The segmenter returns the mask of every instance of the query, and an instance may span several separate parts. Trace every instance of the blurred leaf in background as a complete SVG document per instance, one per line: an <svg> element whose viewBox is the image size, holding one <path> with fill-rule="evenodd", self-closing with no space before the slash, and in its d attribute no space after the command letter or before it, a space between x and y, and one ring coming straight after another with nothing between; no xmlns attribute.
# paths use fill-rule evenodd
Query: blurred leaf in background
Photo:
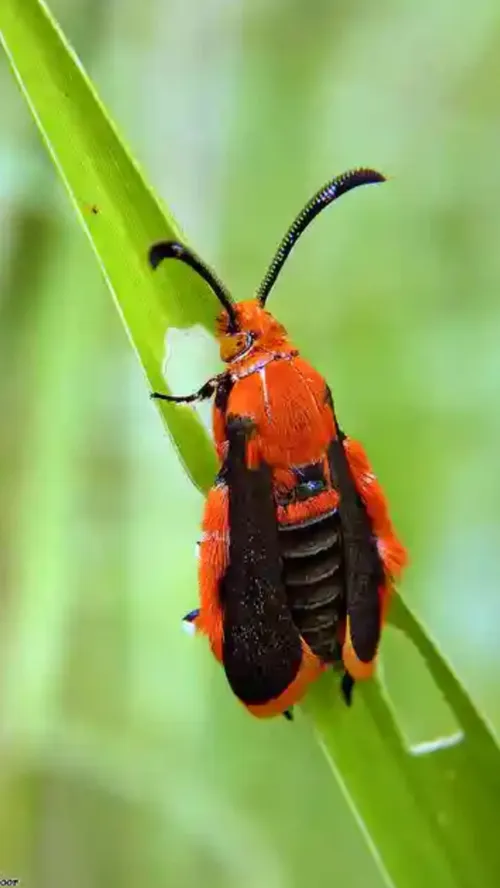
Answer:
<svg viewBox="0 0 500 888"><path fill-rule="evenodd" d="M300 3L163 0L139 7L130 0L53 0L52 7L129 141L197 247L242 298L258 281L279 237L299 206L329 175L360 163L378 166L395 178L361 206L353 196L304 238L275 289L273 309L333 387L344 427L364 441L390 496L394 517L412 553L413 567L404 591L496 732L500 728L498 556L500 516L495 464L500 430L496 400L498 374L498 185L498 11L492 0L458 10L446 2L367 4L316 3L311 16ZM0 72L0 100L4 124L0 136L0 322L1 474L2 706L0 867L35 885L201 885L285 888L333 881L378 887L384 882L318 748L306 744L307 724L257 724L238 708L204 646L188 642L177 621L196 598L195 546L202 500L189 483L148 399L144 382L89 252L2 58ZM399 694L396 675L401 655L390 636L384 650L388 687ZM207 370L202 363L174 380L180 390L202 382ZM411 741L423 740L420 723L408 728Z"/></svg>

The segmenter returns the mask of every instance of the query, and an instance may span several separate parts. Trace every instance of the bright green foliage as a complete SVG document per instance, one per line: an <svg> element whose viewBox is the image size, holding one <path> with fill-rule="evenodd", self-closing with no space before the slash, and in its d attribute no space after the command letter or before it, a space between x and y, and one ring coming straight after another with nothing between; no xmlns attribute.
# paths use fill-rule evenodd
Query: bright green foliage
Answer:
<svg viewBox="0 0 500 888"><path fill-rule="evenodd" d="M152 390L167 391L161 370L165 349L165 337L168 327L184 328L199 323L210 329L216 305L213 295L191 275L163 268L154 275L146 262L148 249L157 240L179 238L179 229L152 193L116 132L73 53L66 45L44 5L36 2L19 3L7 0L2 5L0 22L3 45L48 149L68 190L81 222L92 244L133 345L138 353ZM163 403L160 407L186 467L199 487L206 488L214 472L215 462L205 434L191 410L176 410ZM177 282L182 281L182 298Z"/></svg>

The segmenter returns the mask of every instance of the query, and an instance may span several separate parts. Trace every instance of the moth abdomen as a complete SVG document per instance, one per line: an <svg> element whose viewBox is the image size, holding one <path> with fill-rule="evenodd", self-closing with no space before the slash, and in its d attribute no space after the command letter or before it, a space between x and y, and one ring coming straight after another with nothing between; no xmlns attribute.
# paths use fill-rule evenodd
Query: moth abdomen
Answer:
<svg viewBox="0 0 500 888"><path fill-rule="evenodd" d="M325 663L334 663L340 660L340 646L337 638L339 623L345 619L346 605L344 582L344 569L339 517L337 512L330 512L318 517L312 524L310 520L288 527L280 524L278 537L283 565L285 590L293 621L313 653Z"/></svg>

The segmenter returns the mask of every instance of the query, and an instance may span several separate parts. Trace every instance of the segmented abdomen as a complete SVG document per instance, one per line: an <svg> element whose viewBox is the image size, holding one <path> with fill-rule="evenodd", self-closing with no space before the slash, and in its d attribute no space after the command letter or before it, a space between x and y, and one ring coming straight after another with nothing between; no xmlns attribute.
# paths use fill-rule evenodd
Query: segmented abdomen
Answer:
<svg viewBox="0 0 500 888"><path fill-rule="evenodd" d="M325 514L290 525L278 525L281 556L283 560L283 573L288 601L294 623L313 652L324 662L338 662L341 658L341 647L337 639L338 622L345 619L346 608L343 561L340 521L337 509Z"/></svg>

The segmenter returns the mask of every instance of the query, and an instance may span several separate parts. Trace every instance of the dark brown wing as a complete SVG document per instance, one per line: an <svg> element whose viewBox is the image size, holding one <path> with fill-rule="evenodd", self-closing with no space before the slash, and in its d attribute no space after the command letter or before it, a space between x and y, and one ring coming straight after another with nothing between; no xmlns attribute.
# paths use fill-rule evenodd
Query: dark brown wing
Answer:
<svg viewBox="0 0 500 888"><path fill-rule="evenodd" d="M383 580L383 569L369 517L357 489L351 473L342 441L344 437L337 424L337 438L331 442L328 455L333 484L340 493L339 512L342 531L347 613L350 624L351 639L354 651L359 660L369 664L375 656L380 636L381 618L379 588Z"/></svg>
<svg viewBox="0 0 500 888"><path fill-rule="evenodd" d="M230 538L229 564L221 584L220 594L224 626L223 663L229 684L237 697L247 705L263 704L283 693L298 674L302 660L302 646L299 633L293 622L287 601L284 585L270 469L263 463L256 469L249 469L246 464L246 443L255 430L252 421L245 417L229 416L227 422L228 452L223 469L223 477L228 486Z"/></svg>

